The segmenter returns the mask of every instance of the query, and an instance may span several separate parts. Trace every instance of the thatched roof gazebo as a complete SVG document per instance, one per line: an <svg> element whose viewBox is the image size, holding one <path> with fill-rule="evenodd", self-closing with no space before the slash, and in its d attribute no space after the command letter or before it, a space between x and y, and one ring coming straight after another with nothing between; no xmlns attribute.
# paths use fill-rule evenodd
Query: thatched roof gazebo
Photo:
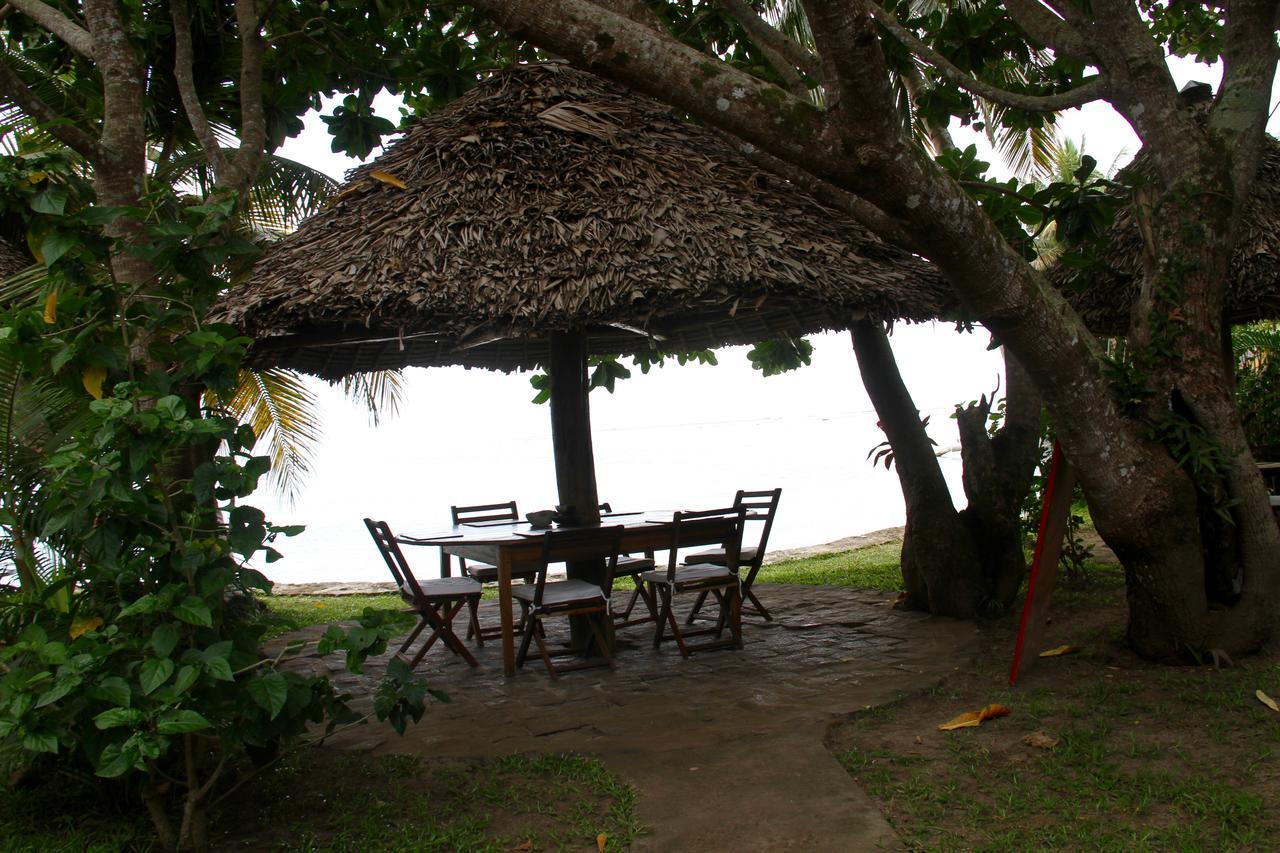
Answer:
<svg viewBox="0 0 1280 853"><path fill-rule="evenodd" d="M844 328L858 315L925 321L955 302L949 287L925 261L877 239L851 219L820 206L796 188L752 165L724 139L673 114L669 108L567 65L545 64L503 70L448 106L419 120L377 160L351 173L337 201L273 247L227 298L218 315L255 337L252 359L332 379L358 372L407 366L464 365L504 370L545 366L552 376L552 417L561 501L594 515L596 501L586 397L586 354L628 354L648 350L685 351Z"/></svg>
<svg viewBox="0 0 1280 853"><path fill-rule="evenodd" d="M1249 204L1244 216L1227 296L1226 319L1231 325L1280 318L1280 141L1268 136ZM1098 261L1083 270L1059 266L1049 274L1095 333L1112 336L1126 335L1130 325L1132 307L1138 296L1138 283L1142 275L1143 240L1133 208L1126 204L1117 211L1115 221L1097 248ZM1127 184L1147 170L1141 153L1121 174L1120 181Z"/></svg>

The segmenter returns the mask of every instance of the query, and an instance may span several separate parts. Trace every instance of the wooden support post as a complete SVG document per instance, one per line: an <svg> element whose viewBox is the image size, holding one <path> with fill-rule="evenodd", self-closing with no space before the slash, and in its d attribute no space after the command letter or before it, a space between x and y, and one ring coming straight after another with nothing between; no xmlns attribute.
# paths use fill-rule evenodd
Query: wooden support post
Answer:
<svg viewBox="0 0 1280 853"><path fill-rule="evenodd" d="M551 384L550 404L553 448L560 505L570 507L580 524L599 524L599 501L596 482L589 409L588 355L586 334L580 331L551 332L549 373ZM603 561L577 561L567 564L568 576L599 583L604 566ZM572 644L575 649L584 649L591 640L590 623L586 617L571 617ZM606 623L606 635L611 648L613 643L612 625Z"/></svg>
<svg viewBox="0 0 1280 853"><path fill-rule="evenodd" d="M572 507L579 521L590 524L599 521L597 492L589 410L587 364L587 342L585 333L575 332L552 332L548 370L551 382L550 407L553 445L559 500L561 505Z"/></svg>

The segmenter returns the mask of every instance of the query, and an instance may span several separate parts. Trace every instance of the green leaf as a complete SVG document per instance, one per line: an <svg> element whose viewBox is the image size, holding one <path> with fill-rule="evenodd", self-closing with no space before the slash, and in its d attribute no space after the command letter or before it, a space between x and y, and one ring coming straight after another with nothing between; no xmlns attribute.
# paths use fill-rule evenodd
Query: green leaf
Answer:
<svg viewBox="0 0 1280 853"><path fill-rule="evenodd" d="M50 267L65 254L80 243L78 235L63 231L54 231L45 238L41 245L41 254L46 267Z"/></svg>
<svg viewBox="0 0 1280 853"><path fill-rule="evenodd" d="M66 187L55 185L32 197L30 204L31 209L36 212L48 215L62 215L65 211L66 204L68 199L68 192Z"/></svg>
<svg viewBox="0 0 1280 853"><path fill-rule="evenodd" d="M101 698L118 706L127 707L131 705L132 692L128 684L121 678L117 676L112 676L102 680L97 684L95 693Z"/></svg>
<svg viewBox="0 0 1280 853"><path fill-rule="evenodd" d="M271 719L275 718L283 708L286 702L288 693L288 685L284 676L278 672L272 672L250 681L247 686L250 697L261 707L269 713Z"/></svg>
<svg viewBox="0 0 1280 853"><path fill-rule="evenodd" d="M201 627L212 627L212 614L207 604L201 599L195 596L188 596L173 608L173 615L184 622Z"/></svg>
<svg viewBox="0 0 1280 853"><path fill-rule="evenodd" d="M167 658L145 660L141 667L139 677L140 683L144 693L149 695L168 680L175 670L175 665L173 661Z"/></svg>
<svg viewBox="0 0 1280 853"><path fill-rule="evenodd" d="M110 709L99 714L94 718L95 727L102 730L123 726L134 726L142 720L142 713L135 709L117 707Z"/></svg>
<svg viewBox="0 0 1280 853"><path fill-rule="evenodd" d="M212 726L209 720L194 710L175 710L164 713L158 718L156 729L160 734L179 734L206 729Z"/></svg>
<svg viewBox="0 0 1280 853"><path fill-rule="evenodd" d="M21 743L23 748L28 751L33 752L58 753L58 742L57 738L54 734L46 733L27 733L22 739Z"/></svg>
<svg viewBox="0 0 1280 853"><path fill-rule="evenodd" d="M35 704L35 708L41 708L53 703L64 697L81 684L82 680L78 677L67 677L58 680L52 688L40 695Z"/></svg>
<svg viewBox="0 0 1280 853"><path fill-rule="evenodd" d="M179 669L172 689L175 696L179 696L187 691L195 682L199 677L200 669L194 665L185 665Z"/></svg>
<svg viewBox="0 0 1280 853"><path fill-rule="evenodd" d="M175 623L163 623L154 630L150 639L150 645L158 657L164 658L169 657L181 638L180 628Z"/></svg>
<svg viewBox="0 0 1280 853"><path fill-rule="evenodd" d="M133 767L134 761L127 755L119 744L109 744L103 749L99 758L96 773L99 777L112 778L118 777L129 771Z"/></svg>
<svg viewBox="0 0 1280 853"><path fill-rule="evenodd" d="M134 615L154 612L162 606L161 600L152 594L145 594L122 609L119 615L121 618Z"/></svg>
<svg viewBox="0 0 1280 853"><path fill-rule="evenodd" d="M231 669L228 658L233 644L229 641L223 641L206 648L201 656L207 672L218 681L234 681L234 675Z"/></svg>

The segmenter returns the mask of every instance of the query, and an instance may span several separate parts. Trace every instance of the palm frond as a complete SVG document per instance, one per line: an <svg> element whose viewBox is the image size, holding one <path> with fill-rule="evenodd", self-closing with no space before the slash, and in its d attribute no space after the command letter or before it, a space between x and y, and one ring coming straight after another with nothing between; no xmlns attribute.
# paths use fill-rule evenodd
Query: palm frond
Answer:
<svg viewBox="0 0 1280 853"><path fill-rule="evenodd" d="M50 74L33 59L11 49L8 44L0 43L0 51L4 61L29 89L59 114L65 116L83 114L83 108L66 79L58 75ZM61 146L59 141L42 129L13 101L0 93L0 137L5 154L15 155L25 146Z"/></svg>
<svg viewBox="0 0 1280 853"><path fill-rule="evenodd" d="M252 230L280 237L294 229L303 218L319 211L338 192L339 184L324 173L293 160L275 155L268 155L250 192L248 206L242 221ZM213 190L216 176L202 152L192 151L179 154L157 169L156 178L180 186L190 186L195 193L204 196Z"/></svg>
<svg viewBox="0 0 1280 853"><path fill-rule="evenodd" d="M268 483L291 501L295 500L309 470L314 449L320 439L320 418L317 400L298 374L285 370L241 370L239 384L230 397L219 401L242 423L250 425L259 439L267 443L267 453L272 463Z"/></svg>
<svg viewBox="0 0 1280 853"><path fill-rule="evenodd" d="M1253 324L1234 327L1231 332L1233 352L1237 358L1253 355L1260 358L1271 358L1280 355L1280 323L1270 322L1260 322Z"/></svg>
<svg viewBox="0 0 1280 853"><path fill-rule="evenodd" d="M383 417L397 415L403 395L403 373L398 370L386 370L348 376L341 380L339 384L345 396L366 408L373 426L379 425Z"/></svg>

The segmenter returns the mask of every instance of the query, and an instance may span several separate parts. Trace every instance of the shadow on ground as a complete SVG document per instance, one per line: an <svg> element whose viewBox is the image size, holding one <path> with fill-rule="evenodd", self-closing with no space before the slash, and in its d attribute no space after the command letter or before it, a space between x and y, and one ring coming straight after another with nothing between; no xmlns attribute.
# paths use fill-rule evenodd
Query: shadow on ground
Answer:
<svg viewBox="0 0 1280 853"><path fill-rule="evenodd" d="M979 644L973 625L890 609L891 594L845 588L757 585L756 590L777 619L772 623L746 618L743 651L710 651L683 661L672 643L653 650L651 624L619 630L618 668L578 671L552 681L535 658L511 680L503 677L499 644L490 641L477 654L482 666L474 670L445 650L434 647L418 669L433 687L448 691L453 702L431 704L427 716L401 738L382 725L365 726L336 735L329 743L335 748L446 757L483 757L532 752L574 752L596 757L639 790L638 817L649 827L637 850L827 850L894 849L902 845L873 802L856 786L823 743L828 726L852 713L921 691L969 661ZM341 655L299 658L290 665L331 675L340 688L366 697L382 675L389 655L371 660L362 676L346 672ZM482 622L497 624L496 601L482 604ZM278 639L317 638L324 628L317 626Z"/></svg>

